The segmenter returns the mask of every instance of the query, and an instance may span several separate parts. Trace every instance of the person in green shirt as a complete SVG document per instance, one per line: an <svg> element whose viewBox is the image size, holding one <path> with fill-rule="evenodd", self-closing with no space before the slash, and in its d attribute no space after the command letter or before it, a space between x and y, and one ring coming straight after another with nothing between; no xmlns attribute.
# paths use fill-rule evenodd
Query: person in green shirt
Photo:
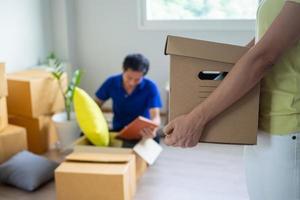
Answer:
<svg viewBox="0 0 300 200"><path fill-rule="evenodd" d="M300 200L300 0L262 0L257 13L257 31L255 42L248 52L238 61L219 86L208 98L189 113L174 119L164 128L166 145L182 147L192 147L197 145L202 131L206 124L238 100L261 80L261 86L258 141L257 145L246 146L244 152L247 184L250 200Z"/></svg>

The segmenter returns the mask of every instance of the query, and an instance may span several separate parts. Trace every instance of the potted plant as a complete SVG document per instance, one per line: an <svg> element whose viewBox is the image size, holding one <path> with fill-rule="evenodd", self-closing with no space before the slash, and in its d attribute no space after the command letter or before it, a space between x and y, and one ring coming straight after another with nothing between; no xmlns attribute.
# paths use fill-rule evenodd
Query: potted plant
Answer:
<svg viewBox="0 0 300 200"><path fill-rule="evenodd" d="M64 68L61 61L56 57L54 53L51 53L47 58L51 73L57 81L62 95L64 100L65 112L57 113L52 116L52 119L56 127L59 141L59 147L62 151L66 149L80 136L80 129L77 123L75 114L73 111L73 100L74 92L75 88L79 85L81 78L82 73L81 70L76 70L73 74L68 84L66 89L63 88L62 82L62 78L65 72Z"/></svg>

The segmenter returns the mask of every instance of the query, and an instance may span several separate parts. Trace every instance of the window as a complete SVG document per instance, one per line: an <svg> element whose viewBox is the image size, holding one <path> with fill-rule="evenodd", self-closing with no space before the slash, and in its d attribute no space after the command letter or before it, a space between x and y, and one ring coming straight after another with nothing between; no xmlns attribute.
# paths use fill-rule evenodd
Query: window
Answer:
<svg viewBox="0 0 300 200"><path fill-rule="evenodd" d="M141 28L150 29L178 29L223 30L253 30L254 28L256 12L258 5L258 0L140 0L140 22Z"/></svg>

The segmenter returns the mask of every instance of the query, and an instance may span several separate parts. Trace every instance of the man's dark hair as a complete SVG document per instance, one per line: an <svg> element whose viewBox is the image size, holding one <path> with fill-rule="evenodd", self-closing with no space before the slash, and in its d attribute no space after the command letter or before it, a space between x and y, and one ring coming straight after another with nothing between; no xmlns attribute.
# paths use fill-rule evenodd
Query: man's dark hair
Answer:
<svg viewBox="0 0 300 200"><path fill-rule="evenodd" d="M149 69L149 61L146 57L141 54L130 54L126 56L123 62L123 70L126 71L128 69L132 69L130 70L136 71L143 72L143 75L146 75Z"/></svg>

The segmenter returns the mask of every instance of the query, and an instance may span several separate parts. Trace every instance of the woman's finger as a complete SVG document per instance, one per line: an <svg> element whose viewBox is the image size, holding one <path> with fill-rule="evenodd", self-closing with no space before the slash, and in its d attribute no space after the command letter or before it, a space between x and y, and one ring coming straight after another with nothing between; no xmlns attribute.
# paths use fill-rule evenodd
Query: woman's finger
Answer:
<svg viewBox="0 0 300 200"><path fill-rule="evenodd" d="M164 128L163 131L165 135L168 135L172 134L173 131L175 127L175 125L174 121L169 122Z"/></svg>

